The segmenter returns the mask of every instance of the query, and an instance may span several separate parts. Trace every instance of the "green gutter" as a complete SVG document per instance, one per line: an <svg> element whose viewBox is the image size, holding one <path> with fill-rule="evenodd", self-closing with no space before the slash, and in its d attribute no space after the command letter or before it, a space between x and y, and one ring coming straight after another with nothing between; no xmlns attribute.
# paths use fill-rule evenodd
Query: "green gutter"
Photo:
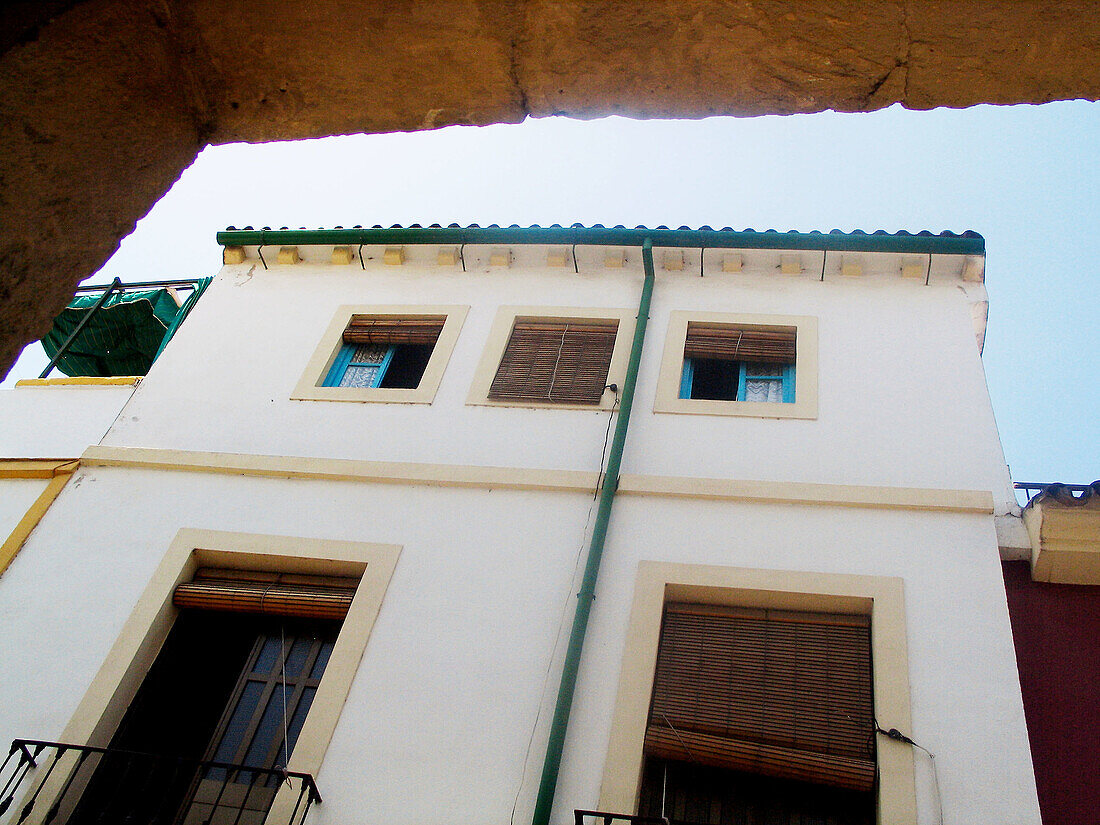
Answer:
<svg viewBox="0 0 1100 825"><path fill-rule="evenodd" d="M553 719L551 724L542 774L533 816L533 825L547 825L550 819L583 645L592 604L620 470L646 331L654 282L653 245L648 237L642 241L642 256L645 273L629 360L620 398L618 417L602 488L587 560L566 655Z"/></svg>
<svg viewBox="0 0 1100 825"><path fill-rule="evenodd" d="M886 234L754 231L581 227L491 227L415 227L276 230L232 229L217 233L217 242L224 246L293 245L402 245L426 244L459 245L465 244L506 245L512 244L589 245L639 247L648 239L654 248L714 248L906 253L913 254L985 255L985 240L979 235Z"/></svg>

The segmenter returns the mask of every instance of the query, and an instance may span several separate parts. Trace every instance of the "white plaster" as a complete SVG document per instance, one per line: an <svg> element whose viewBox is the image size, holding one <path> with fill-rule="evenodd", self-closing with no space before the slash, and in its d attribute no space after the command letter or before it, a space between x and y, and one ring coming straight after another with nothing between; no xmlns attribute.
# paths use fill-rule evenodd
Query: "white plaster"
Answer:
<svg viewBox="0 0 1100 825"><path fill-rule="evenodd" d="M49 483L49 479L0 478L0 545L5 540L45 489Z"/></svg>
<svg viewBox="0 0 1100 825"><path fill-rule="evenodd" d="M0 457L25 458L76 458L89 446L100 442L135 389L131 386L55 386L29 386L0 390Z"/></svg>

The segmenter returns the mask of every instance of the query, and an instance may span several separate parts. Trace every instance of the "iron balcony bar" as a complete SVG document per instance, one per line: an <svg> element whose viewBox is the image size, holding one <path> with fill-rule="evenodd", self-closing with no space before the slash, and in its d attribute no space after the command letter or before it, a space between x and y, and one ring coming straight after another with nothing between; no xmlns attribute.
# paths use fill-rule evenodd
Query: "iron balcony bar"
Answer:
<svg viewBox="0 0 1100 825"><path fill-rule="evenodd" d="M669 825L670 820L666 818L650 817L618 813L576 809L574 813L574 825L585 825L585 818L595 819L599 825L610 825L617 821L629 823L633 825Z"/></svg>
<svg viewBox="0 0 1100 825"><path fill-rule="evenodd" d="M85 327L102 307L113 292L121 287L121 281L116 277L111 284L106 287L102 295L79 322L40 375L39 378L45 379L61 359Z"/></svg>
<svg viewBox="0 0 1100 825"><path fill-rule="evenodd" d="M190 806L209 811L202 818L205 823L215 819L243 823L262 821L267 825L303 825L311 805L323 801L311 774L161 754L38 740L15 739L0 767L0 819L10 808L31 772L43 774L12 823L19 825L37 813L36 822L53 823L62 810L76 811L98 765L112 759L118 779L109 795L103 786L96 789L102 807L78 812L82 823L141 821L145 825L173 825ZM290 779L301 783L293 809L285 823L266 822L276 793L264 804L262 795L253 794L257 788L276 788ZM136 792L156 778L158 772L168 772L167 788L180 783L189 789L175 802L167 794L156 800ZM76 754L75 764L61 770L69 772L59 792L41 793L63 757L70 752ZM200 782L205 780L218 788L213 799L196 799ZM149 811L151 801L158 810Z"/></svg>
<svg viewBox="0 0 1100 825"><path fill-rule="evenodd" d="M115 287L115 291L124 291L136 289L150 289L178 287L183 288L195 288L198 278L189 279L161 280L155 281L133 282L121 283L119 287ZM108 289L111 285L95 285L79 286L74 290L74 294L97 292Z"/></svg>
<svg viewBox="0 0 1100 825"><path fill-rule="evenodd" d="M1053 482L1043 483L1021 482L1014 482L1014 488L1029 491L1034 490L1041 491L1053 486L1057 486L1072 492L1084 492L1092 490L1094 485L1065 484Z"/></svg>

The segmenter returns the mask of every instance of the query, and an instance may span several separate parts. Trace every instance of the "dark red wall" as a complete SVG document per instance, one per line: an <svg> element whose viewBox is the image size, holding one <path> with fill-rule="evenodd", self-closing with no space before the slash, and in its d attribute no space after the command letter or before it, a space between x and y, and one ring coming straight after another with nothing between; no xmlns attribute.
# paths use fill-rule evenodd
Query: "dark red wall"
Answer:
<svg viewBox="0 0 1100 825"><path fill-rule="evenodd" d="M1044 825L1095 825L1100 822L1100 586L1066 585L1032 582L1029 562L1004 562L1003 567L1026 716Z"/></svg>

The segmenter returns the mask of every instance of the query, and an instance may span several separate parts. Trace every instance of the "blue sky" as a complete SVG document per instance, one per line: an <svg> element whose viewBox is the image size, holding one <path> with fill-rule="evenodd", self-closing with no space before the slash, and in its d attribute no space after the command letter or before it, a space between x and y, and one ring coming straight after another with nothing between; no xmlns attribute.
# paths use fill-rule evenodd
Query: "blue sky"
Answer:
<svg viewBox="0 0 1100 825"><path fill-rule="evenodd" d="M1008 463L1016 480L1086 483L1100 477L1100 403L1093 363L1100 344L1100 209L1100 103L1064 102L1043 105L909 112L897 106L876 113L668 121L544 119L491 127L458 127L412 134L360 135L290 143L213 147L204 151L91 282L213 275L221 264L213 234L228 225L321 227L402 223L591 223L813 230L976 230L986 237L990 320L983 361ZM3 386L35 372L31 353Z"/></svg>

